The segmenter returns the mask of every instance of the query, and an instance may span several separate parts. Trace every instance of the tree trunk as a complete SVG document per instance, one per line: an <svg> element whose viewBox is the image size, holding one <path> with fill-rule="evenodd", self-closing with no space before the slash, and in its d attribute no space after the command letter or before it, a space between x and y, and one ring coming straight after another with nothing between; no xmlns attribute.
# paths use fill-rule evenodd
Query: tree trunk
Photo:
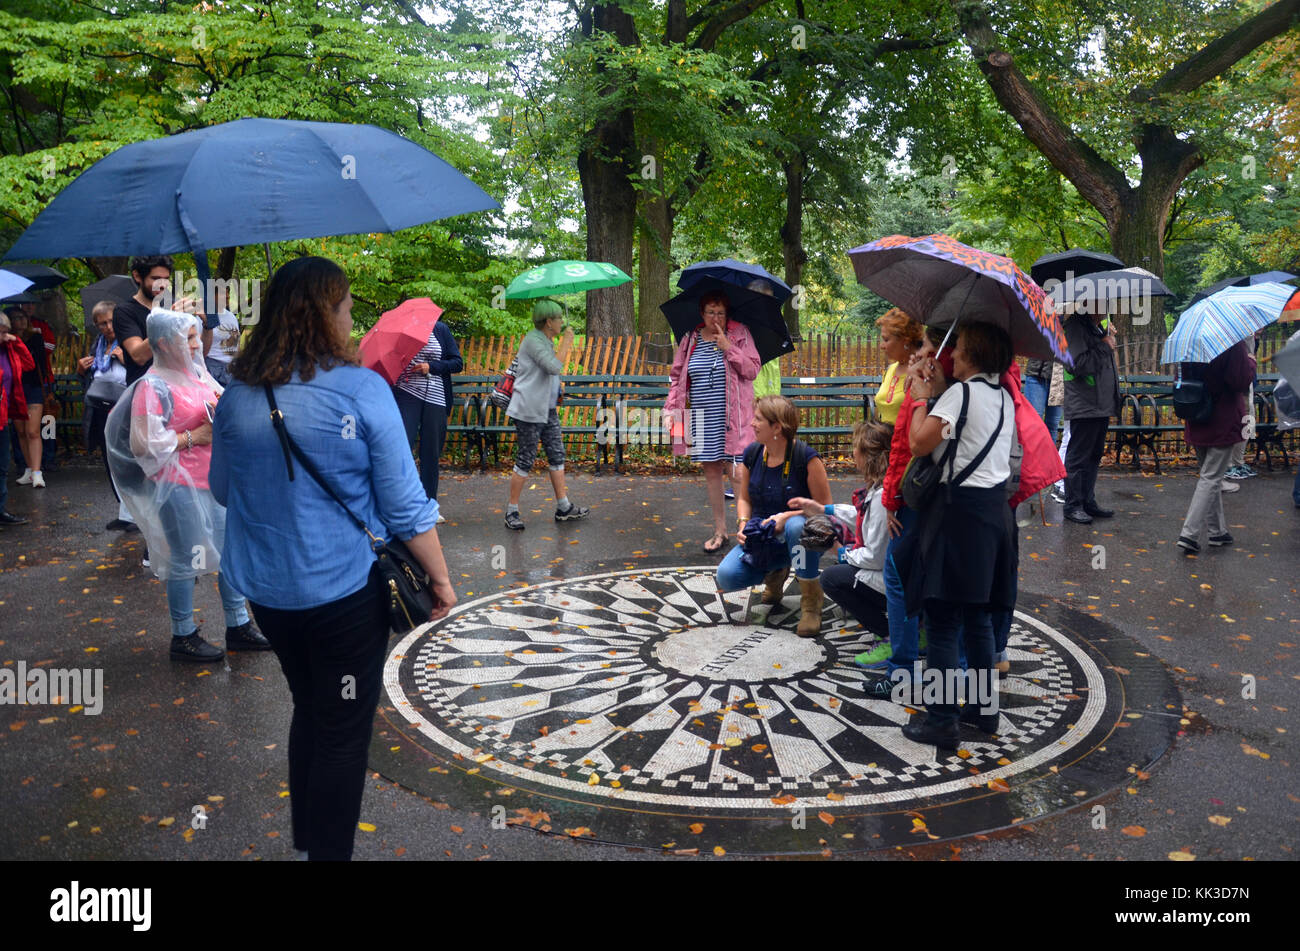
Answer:
<svg viewBox="0 0 1300 951"><path fill-rule="evenodd" d="M129 256L106 256L104 257L89 257L81 259L94 275L97 281L115 274L129 274Z"/></svg>
<svg viewBox="0 0 1300 951"><path fill-rule="evenodd" d="M797 340L801 337L799 309L794 305L801 296L799 286L802 280L802 269L807 260L807 255L802 243L803 188L807 162L806 154L800 151L782 163L786 185L786 218L780 230L783 248L785 281L796 293L786 302L784 312L785 320L793 338Z"/></svg>
<svg viewBox="0 0 1300 951"><path fill-rule="evenodd" d="M648 137L642 144L644 153L654 158L656 175L640 192L640 209L638 217L638 334L667 333L671 328L659 307L673 295L669 277L675 265L671 255L673 219L667 198L662 193L662 155L658 140Z"/></svg>
<svg viewBox="0 0 1300 951"><path fill-rule="evenodd" d="M633 269L637 198L631 176L640 172L639 156L636 152L634 115L631 109L624 109L598 122L587 136L578 157L578 169L582 190L587 229L587 256L589 260L610 262L631 275ZM630 284L587 292L587 335L630 335L634 333L635 319L633 290ZM612 4L598 4L591 9L590 29L583 30L589 38L600 32L609 33L622 45L631 47L638 44L635 22L629 13ZM613 98L622 79L616 74L606 74L606 85L599 91L602 97Z"/></svg>

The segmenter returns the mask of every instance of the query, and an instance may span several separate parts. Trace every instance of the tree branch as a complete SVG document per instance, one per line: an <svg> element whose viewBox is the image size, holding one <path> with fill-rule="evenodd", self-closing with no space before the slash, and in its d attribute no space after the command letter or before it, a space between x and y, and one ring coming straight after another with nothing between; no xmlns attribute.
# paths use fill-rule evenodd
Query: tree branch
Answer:
<svg viewBox="0 0 1300 951"><path fill-rule="evenodd" d="M1183 93L1193 90L1228 69L1261 45L1300 24L1300 0L1278 0L1228 33L1213 41L1185 60L1169 69L1152 87L1135 87L1129 98L1136 102L1145 101L1167 93Z"/></svg>
<svg viewBox="0 0 1300 951"><path fill-rule="evenodd" d="M718 39L727 28L749 16L772 0L741 0L714 14L704 25L700 35L692 45L697 49L705 51L712 50ZM704 10L710 9L715 5L709 4Z"/></svg>

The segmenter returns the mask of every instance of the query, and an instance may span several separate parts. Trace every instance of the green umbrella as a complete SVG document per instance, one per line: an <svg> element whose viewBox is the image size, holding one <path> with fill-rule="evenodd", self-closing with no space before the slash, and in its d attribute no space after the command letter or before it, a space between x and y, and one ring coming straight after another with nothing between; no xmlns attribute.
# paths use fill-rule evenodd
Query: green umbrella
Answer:
<svg viewBox="0 0 1300 951"><path fill-rule="evenodd" d="M627 274L617 267L609 263L572 260L559 260L530 269L514 279L506 290L505 297L509 299L524 299L582 292L590 290L617 286L632 280Z"/></svg>

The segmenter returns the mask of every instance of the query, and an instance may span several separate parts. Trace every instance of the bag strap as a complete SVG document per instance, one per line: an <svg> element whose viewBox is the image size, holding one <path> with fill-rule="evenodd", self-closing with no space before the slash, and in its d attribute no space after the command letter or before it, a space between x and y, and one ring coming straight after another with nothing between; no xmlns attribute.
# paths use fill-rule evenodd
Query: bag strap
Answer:
<svg viewBox="0 0 1300 951"><path fill-rule="evenodd" d="M296 457L303 468L334 500L368 536L376 549L383 544L383 540L374 535L360 518L356 516L322 475L308 456L300 449L287 430L282 412L278 408L271 384L265 382L264 387L270 408L271 419L281 442L290 481L295 481L292 459Z"/></svg>
<svg viewBox="0 0 1300 951"><path fill-rule="evenodd" d="M969 397L969 385L961 381L962 393L962 400L958 420L954 429L953 437L949 442L939 462L940 467L946 464L948 468L948 477L947 484L950 488L953 484L953 470L955 463L956 447L964 430L968 415Z"/></svg>
<svg viewBox="0 0 1300 951"><path fill-rule="evenodd" d="M999 390L1000 413L999 421L992 435L980 451L974 458L962 471L957 477L955 485L960 485L978 468L995 444L999 436L1005 420L1005 405L1001 398L1001 387L995 387Z"/></svg>

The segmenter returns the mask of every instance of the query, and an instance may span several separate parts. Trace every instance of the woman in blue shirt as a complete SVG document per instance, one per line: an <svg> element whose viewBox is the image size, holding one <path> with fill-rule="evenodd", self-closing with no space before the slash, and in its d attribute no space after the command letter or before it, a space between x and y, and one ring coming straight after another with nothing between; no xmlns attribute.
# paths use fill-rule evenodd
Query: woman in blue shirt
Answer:
<svg viewBox="0 0 1300 951"><path fill-rule="evenodd" d="M298 465L290 482L285 456L271 419L266 386L272 386L286 429L356 516L377 532L402 538L431 577L438 602L430 619L444 617L456 601L435 528L439 508L420 483L391 390L379 375L361 367L350 337L352 300L346 275L333 261L307 256L284 265L272 278L261 318L231 369L234 380L217 406L209 480L214 497L227 508L227 536L221 567L248 599L258 624L278 655L295 702L288 749L294 844L313 860L349 860L359 816L371 724L378 700L389 625L369 540L348 514Z"/></svg>

